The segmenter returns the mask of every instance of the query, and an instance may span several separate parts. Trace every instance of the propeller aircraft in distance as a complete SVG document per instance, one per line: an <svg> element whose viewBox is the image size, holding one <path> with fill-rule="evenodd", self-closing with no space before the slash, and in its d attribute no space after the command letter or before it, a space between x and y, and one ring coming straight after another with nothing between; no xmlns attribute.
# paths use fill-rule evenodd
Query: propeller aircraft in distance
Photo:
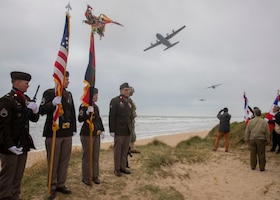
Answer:
<svg viewBox="0 0 280 200"><path fill-rule="evenodd" d="M180 42L178 41L174 43L173 44L169 42L170 37L171 38L179 32L186 27L185 24L184 26L175 31L173 30L171 34L167 34L166 38L159 33L156 34L157 39L158 39L155 44L151 43L151 46L143 50L144 51L146 51L161 44L165 45L167 47L163 50L166 50L174 46Z"/></svg>
<svg viewBox="0 0 280 200"><path fill-rule="evenodd" d="M206 89L210 88L215 89L217 89L215 88L219 86L223 84L215 84L217 85L213 85L205 88Z"/></svg>
<svg viewBox="0 0 280 200"><path fill-rule="evenodd" d="M203 98L199 99L198 100L202 102L206 100Z"/></svg>

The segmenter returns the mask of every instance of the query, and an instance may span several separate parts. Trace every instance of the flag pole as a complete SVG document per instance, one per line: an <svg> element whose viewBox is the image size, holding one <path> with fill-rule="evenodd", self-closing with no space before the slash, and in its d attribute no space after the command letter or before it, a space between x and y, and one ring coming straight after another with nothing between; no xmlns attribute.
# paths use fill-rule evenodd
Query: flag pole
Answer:
<svg viewBox="0 0 280 200"><path fill-rule="evenodd" d="M93 185L92 181L93 175L93 158L92 160L93 154L93 136L94 126L93 121L92 123L94 112L94 108L93 111L91 114L89 128L90 126L90 183L91 187ZM91 44L90 50L92 55L94 59L94 67L93 80L90 87L90 92L89 105L92 106L93 106L92 97L93 99L93 90L95 86L95 57L94 36L94 32L91 31L91 41L90 46Z"/></svg>
<svg viewBox="0 0 280 200"><path fill-rule="evenodd" d="M65 8L67 9L65 23L63 35L60 46L60 49L58 53L57 60L55 61L54 74L53 74L55 85L55 95L57 98L57 96L61 97L64 85L65 78L68 53L69 40L70 32L70 15L68 11L72 9L69 2L68 4ZM51 150L51 154L49 159L48 180L48 192L50 195L51 191L51 187L53 171L53 166L55 151L56 135L58 128L59 130L59 124L58 126L57 122L60 116L64 114L63 108L61 103L57 105L55 110L53 114L52 128L53 136L52 134Z"/></svg>

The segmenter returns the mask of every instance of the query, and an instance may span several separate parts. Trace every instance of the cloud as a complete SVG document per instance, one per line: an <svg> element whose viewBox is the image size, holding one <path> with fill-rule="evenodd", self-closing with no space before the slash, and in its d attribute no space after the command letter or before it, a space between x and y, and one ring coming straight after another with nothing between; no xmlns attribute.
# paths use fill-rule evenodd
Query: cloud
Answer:
<svg viewBox="0 0 280 200"><path fill-rule="evenodd" d="M278 84L280 33L278 24L280 4L277 0L267 1L232 1L228 0L200 1L194 1L176 0L172 1L148 0L138 1L122 0L93 1L95 2L75 1L71 2L71 25L69 59L67 69L71 72L69 89L73 94L78 108L82 94L84 73L88 62L90 27L82 22L87 2L93 7L95 16L102 13L125 26L110 25L106 26L105 36L101 41L96 34L95 40L96 58L96 85L99 89L99 106L102 114L108 114L110 99L119 94L119 85L124 82L128 82L134 86L136 92L133 98L137 105L139 115L214 115L223 107L227 106L234 116L243 116L243 94L245 90L252 106L258 106L264 111L269 110L279 88ZM0 43L1 86L0 91L3 95L10 90L10 70L21 70L33 74L28 93L31 97L35 92L37 85L41 84L38 99L44 90L54 86L52 78L53 65L56 58L64 26L65 8L69 1L43 0L39 1L33 0L18 1L12 0L2 0L0 11L1 36ZM186 24L185 29L172 38L171 42L181 41L177 45L165 52L162 44L146 52L142 51L156 40L156 33L166 34ZM204 88L217 83L224 83L214 90ZM206 98L203 102L197 100L201 98Z"/></svg>

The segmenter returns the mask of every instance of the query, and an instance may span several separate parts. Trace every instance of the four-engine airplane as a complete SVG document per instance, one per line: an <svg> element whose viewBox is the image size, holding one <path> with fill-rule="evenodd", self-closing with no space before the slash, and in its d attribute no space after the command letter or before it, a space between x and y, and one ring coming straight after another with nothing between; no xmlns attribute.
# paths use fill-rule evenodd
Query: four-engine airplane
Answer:
<svg viewBox="0 0 280 200"><path fill-rule="evenodd" d="M151 46L143 50L144 51L146 51L161 44L165 45L167 47L163 50L166 50L174 46L180 42L178 41L174 43L173 44L169 42L170 37L171 38L179 32L186 27L185 24L184 26L175 31L171 31L173 32L171 34L167 34L166 38L159 33L156 34L157 39L158 39L155 44L151 43Z"/></svg>

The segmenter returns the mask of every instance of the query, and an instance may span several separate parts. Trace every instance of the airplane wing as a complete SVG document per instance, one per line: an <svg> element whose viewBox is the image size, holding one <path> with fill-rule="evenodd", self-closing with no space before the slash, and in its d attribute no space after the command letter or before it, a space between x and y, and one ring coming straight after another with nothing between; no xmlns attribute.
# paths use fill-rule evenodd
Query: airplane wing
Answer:
<svg viewBox="0 0 280 200"><path fill-rule="evenodd" d="M151 43L151 46L143 50L144 51L146 51L157 46L161 44L161 42L157 40L156 43L152 44L154 43Z"/></svg>
<svg viewBox="0 0 280 200"><path fill-rule="evenodd" d="M179 32L186 27L185 24L184 26L175 31L174 31L170 34L169 34L165 37L167 40L171 38Z"/></svg>
<svg viewBox="0 0 280 200"><path fill-rule="evenodd" d="M215 89L218 85L219 86L223 84L215 84L217 85L213 85L205 88L206 89L211 88Z"/></svg>

